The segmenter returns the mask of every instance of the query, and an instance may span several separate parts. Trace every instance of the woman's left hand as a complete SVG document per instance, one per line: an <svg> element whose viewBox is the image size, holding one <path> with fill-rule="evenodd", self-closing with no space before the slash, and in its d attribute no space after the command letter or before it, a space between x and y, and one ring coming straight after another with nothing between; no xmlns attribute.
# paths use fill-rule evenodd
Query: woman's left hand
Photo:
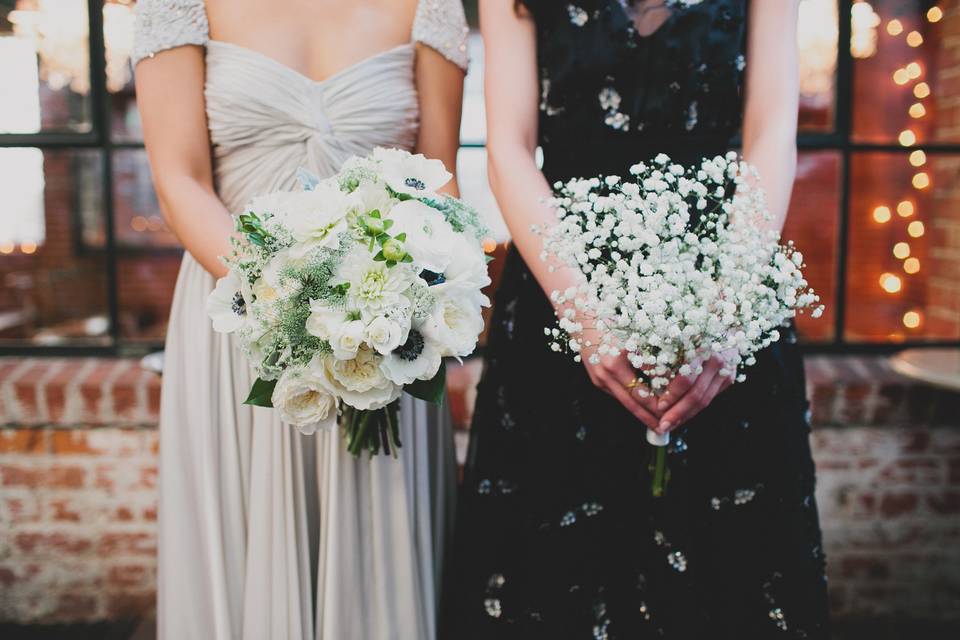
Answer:
<svg viewBox="0 0 960 640"><path fill-rule="evenodd" d="M702 373L685 376L679 376L672 381L659 401L657 409L661 415L659 423L655 431L661 434L668 433L692 419L710 404L716 396L734 383L735 374L720 373L725 367L725 361L721 356L715 355L703 363Z"/></svg>

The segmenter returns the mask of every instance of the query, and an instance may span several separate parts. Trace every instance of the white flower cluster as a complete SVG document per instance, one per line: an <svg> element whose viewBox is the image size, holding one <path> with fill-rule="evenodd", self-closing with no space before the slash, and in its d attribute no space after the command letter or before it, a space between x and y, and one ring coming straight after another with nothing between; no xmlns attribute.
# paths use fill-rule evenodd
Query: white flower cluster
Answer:
<svg viewBox="0 0 960 640"><path fill-rule="evenodd" d="M601 355L625 354L655 394L677 376L699 373L703 362L716 353L727 363L724 373L744 380L743 368L755 363L755 354L780 338L779 328L808 307L815 318L822 314L822 306L802 274L803 256L791 243L781 245L760 189L752 185L756 172L733 153L703 161L699 167L687 169L662 154L649 163L631 167L632 181L613 176L558 183L551 204L557 212L558 224L537 230L544 235L543 260L577 269L582 276L580 285L552 293L555 306L559 309L557 326L545 329L554 350L573 352L577 361L586 350L595 364ZM600 337L595 345L582 335L585 329Z"/></svg>
<svg viewBox="0 0 960 640"><path fill-rule="evenodd" d="M475 211L456 199L435 193L452 178L440 161L394 149L377 149L370 157L349 159L337 175L321 181L301 172L302 191L271 193L255 198L237 219L238 237L233 255L225 259L229 271L209 297L208 310L216 331L234 333L259 376L248 403L277 407L283 419L306 432L335 426L344 409L353 414L383 409L419 383L437 379L442 394L442 358L468 356L474 349L483 325L481 307L490 304L481 291L490 282L480 239L485 232Z"/></svg>

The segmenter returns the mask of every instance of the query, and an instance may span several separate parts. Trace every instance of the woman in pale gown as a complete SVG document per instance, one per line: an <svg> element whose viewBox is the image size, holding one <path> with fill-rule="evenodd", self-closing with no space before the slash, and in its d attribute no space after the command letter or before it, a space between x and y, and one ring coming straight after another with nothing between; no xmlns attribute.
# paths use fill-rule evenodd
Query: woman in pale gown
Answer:
<svg viewBox="0 0 960 640"><path fill-rule="evenodd" d="M214 333L205 312L205 299L225 269L218 258L230 251L231 219L255 193L296 188L296 170L302 167L320 176L331 175L351 155L368 153L377 146L413 149L455 167L466 55L464 14L460 0L208 0L139 0L134 60L144 136L163 213L187 250L178 279L167 338L161 418L158 629L160 638L218 640L429 640L434 638L438 590L456 472L448 414L405 396L402 403L400 458L353 459L337 432L304 436L279 420L274 411L242 405L252 381L250 369L229 336Z"/></svg>

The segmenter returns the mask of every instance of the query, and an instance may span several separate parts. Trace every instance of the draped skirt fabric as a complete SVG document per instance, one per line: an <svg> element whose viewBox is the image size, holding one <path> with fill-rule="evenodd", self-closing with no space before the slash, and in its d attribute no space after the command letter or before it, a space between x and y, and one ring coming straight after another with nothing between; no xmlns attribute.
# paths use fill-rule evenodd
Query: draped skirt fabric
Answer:
<svg viewBox="0 0 960 640"><path fill-rule="evenodd" d="M164 372L160 439L159 638L174 640L308 640L422 639L435 637L434 620L444 537L450 521L455 468L448 413L418 400L402 399L400 458L357 459L346 452L339 432L321 432L309 437L280 422L274 411L242 405L253 379L249 366L229 337L212 331L203 306L214 280L188 255L181 268L171 319Z"/></svg>

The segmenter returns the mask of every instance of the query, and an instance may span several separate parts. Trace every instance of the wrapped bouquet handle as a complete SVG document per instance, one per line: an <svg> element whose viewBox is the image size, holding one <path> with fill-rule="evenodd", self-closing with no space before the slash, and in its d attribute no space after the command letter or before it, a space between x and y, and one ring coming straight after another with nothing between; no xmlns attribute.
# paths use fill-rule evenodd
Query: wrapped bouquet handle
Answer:
<svg viewBox="0 0 960 640"><path fill-rule="evenodd" d="M666 459L667 447L670 441L670 433L660 434L648 428L646 432L646 439L652 448L652 452L650 465L651 479L651 492L654 497L662 497L665 493L669 472L667 468Z"/></svg>

